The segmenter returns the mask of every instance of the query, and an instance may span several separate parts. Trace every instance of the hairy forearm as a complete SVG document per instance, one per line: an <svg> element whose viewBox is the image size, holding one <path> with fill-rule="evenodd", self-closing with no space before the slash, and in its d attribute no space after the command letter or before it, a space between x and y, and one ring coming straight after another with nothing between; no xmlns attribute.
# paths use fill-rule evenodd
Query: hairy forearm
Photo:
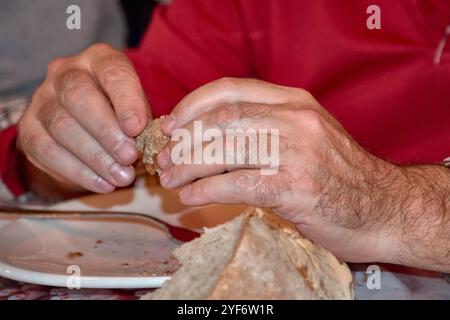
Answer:
<svg viewBox="0 0 450 320"><path fill-rule="evenodd" d="M353 231L358 242L365 244L359 246L365 261L376 262L393 263L431 270L450 272L450 169L440 165L408 166L399 166L369 155L357 162L363 165L346 168L341 176L336 174L326 182L332 187L322 197L318 207L324 216L334 224ZM355 245L351 239L346 245L350 247Z"/></svg>
<svg viewBox="0 0 450 320"><path fill-rule="evenodd" d="M442 166L412 166L400 168L402 177L403 191L399 190L399 200L397 204L397 213L393 220L398 233L398 241L395 252L395 263L439 271L450 272L450 170Z"/></svg>
<svg viewBox="0 0 450 320"><path fill-rule="evenodd" d="M314 232L310 216L299 221L299 228L302 233L323 245L342 259L351 262L372 262L391 263L438 271L450 272L450 169L442 165L400 166L371 155L354 144L342 152L336 148L329 147L328 150L337 150L328 156L327 164L320 167L317 175L322 186L319 200L312 214L321 218L318 223L320 232ZM330 238L322 237L324 233L334 235Z"/></svg>

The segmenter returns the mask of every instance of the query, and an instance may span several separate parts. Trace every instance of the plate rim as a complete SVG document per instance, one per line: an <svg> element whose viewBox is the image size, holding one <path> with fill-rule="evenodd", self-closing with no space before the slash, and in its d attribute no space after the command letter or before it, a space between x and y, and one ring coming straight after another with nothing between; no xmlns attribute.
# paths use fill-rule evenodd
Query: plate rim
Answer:
<svg viewBox="0 0 450 320"><path fill-rule="evenodd" d="M165 282L171 278L170 276L130 276L126 277L110 276L84 276L80 275L80 289L153 289L160 288ZM67 275L52 273L47 273L16 267L4 262L0 260L0 277L15 281L31 284L55 287L61 287L68 288L67 283L72 275Z"/></svg>
<svg viewBox="0 0 450 320"><path fill-rule="evenodd" d="M80 289L154 289L159 288L172 277L164 275L158 276L132 276L100 276L92 275L86 276L80 275ZM64 288L68 288L67 283L72 274L65 274L39 271L14 265L3 259L0 259L0 277L11 280L28 284ZM134 214L128 222L134 223L138 222L152 228L157 228L167 236L170 241L174 241L167 225L163 222L150 216L144 217ZM111 217L118 218L106 212L104 214L92 215L84 215L77 217L66 218L66 220L78 222L85 222L89 223L89 219L97 220L98 219L102 220ZM27 220L40 220L39 218L31 216L27 217L22 217L11 215L2 215L0 219L5 220L11 223L20 219ZM61 220L61 218L55 216L47 220ZM131 217L118 217L127 219Z"/></svg>

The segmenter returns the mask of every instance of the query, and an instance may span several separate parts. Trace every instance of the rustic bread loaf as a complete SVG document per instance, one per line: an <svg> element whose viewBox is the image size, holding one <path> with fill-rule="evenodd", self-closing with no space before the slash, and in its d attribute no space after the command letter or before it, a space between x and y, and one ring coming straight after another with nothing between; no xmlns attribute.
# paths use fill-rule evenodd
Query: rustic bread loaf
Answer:
<svg viewBox="0 0 450 320"><path fill-rule="evenodd" d="M151 120L142 134L137 137L136 141L137 147L143 158L143 162L145 166L147 171L152 175L154 175L158 172L158 168L156 160L157 155L163 148L169 140L170 138L164 135L161 130L161 124L165 117L162 117L158 119Z"/></svg>
<svg viewBox="0 0 450 320"><path fill-rule="evenodd" d="M142 298L145 299L256 299L354 299L354 287L352 275L345 263L339 262L331 253L303 238L293 226L283 221L270 212L252 208L241 216L221 226L206 230L203 236L180 247L174 253L182 266L162 288Z"/></svg>

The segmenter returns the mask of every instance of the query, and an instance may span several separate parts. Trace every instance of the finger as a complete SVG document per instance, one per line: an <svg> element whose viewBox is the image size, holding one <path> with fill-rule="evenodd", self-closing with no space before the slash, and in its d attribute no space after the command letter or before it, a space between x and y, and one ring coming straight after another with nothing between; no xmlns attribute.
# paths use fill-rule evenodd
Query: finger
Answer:
<svg viewBox="0 0 450 320"><path fill-rule="evenodd" d="M261 173L268 174L277 171L280 163L279 141L269 146L265 143L271 140L266 138L264 142L256 136L245 136L241 139L231 136L219 137L212 142L205 142L199 147L189 148L178 155L177 145L172 149L168 146L158 155L157 160L159 166L163 171L160 177L160 181L163 187L171 189L180 187L197 179L232 171L243 169L260 169Z"/></svg>
<svg viewBox="0 0 450 320"><path fill-rule="evenodd" d="M298 109L294 106L282 104L276 104L272 105L256 103L239 102L230 104L223 105L212 111L204 113L200 116L190 121L178 129L187 130L192 136L201 140L206 133L211 134L217 131L226 134L229 128L233 133L239 130L253 130L257 131L270 130L277 130L284 129L285 132L293 128L297 129L296 125L290 121ZM196 145L200 142L196 140Z"/></svg>
<svg viewBox="0 0 450 320"><path fill-rule="evenodd" d="M167 148L161 152L157 159L160 168L164 170L161 179L163 186L169 188L176 188L198 178L202 178L212 174L218 174L223 172L245 168L262 168L267 169L271 166L278 166L280 162L280 132L281 128L288 130L285 125L291 115L286 107L244 103L222 107L214 112L209 112L198 119L190 122L182 129L185 135L193 138L190 143L183 138L182 141L176 141L177 131L173 133L172 140ZM279 116L280 112L285 114L283 118ZM179 145L183 146L180 153L179 149ZM176 162L177 166L171 167Z"/></svg>
<svg viewBox="0 0 450 320"><path fill-rule="evenodd" d="M237 161L233 160L233 163L227 164L225 160L216 163L212 163L216 159L209 159L201 164L187 163L183 163L175 165L172 164L165 167L160 177L160 183L164 188L173 189L181 187L198 179L220 174L236 170L245 169L255 169L259 168L260 164L251 164L247 161L243 160L241 164L237 164ZM207 147L206 143L204 147Z"/></svg>
<svg viewBox="0 0 450 320"><path fill-rule="evenodd" d="M123 133L119 125L113 110L109 102L88 72L78 69L71 69L63 71L59 74L55 83L55 91L60 103L80 124L92 137L98 141L106 151L118 161L121 165L126 166L130 165L138 159L138 152L133 140ZM52 120L52 115L44 115L42 117Z"/></svg>
<svg viewBox="0 0 450 320"><path fill-rule="evenodd" d="M254 142L258 145L259 141L266 144L273 142L281 137L288 136L291 129L298 130L295 124L291 124L289 121L293 116L295 111L290 106L282 105L270 105L247 103L241 103L222 106L216 110L204 114L200 117L188 123L178 131L172 132L172 138L169 144L170 151L181 142L187 143L184 139L185 136L190 137L190 148L193 149L207 142L219 139L224 143L232 141L236 143L223 146L229 149L243 140L248 147L248 141ZM263 138L269 138L270 142ZM254 151L258 151L257 147ZM164 168L163 164L160 168Z"/></svg>
<svg viewBox="0 0 450 320"><path fill-rule="evenodd" d="M183 188L180 193L180 198L183 203L190 206L202 206L214 203L225 204L246 204L254 206L269 207L279 207L283 194L287 191L283 185L281 179L274 177L262 176L258 170L240 170L199 180Z"/></svg>
<svg viewBox="0 0 450 320"><path fill-rule="evenodd" d="M254 141L259 142L265 137L271 137L270 143L276 138L283 137L291 129L298 129L296 126L289 123L289 119L293 117L293 109L285 105L267 105L248 103L239 103L221 107L214 111L206 113L199 118L186 124L179 132L180 140L175 130L169 145L169 153L171 153L175 146L179 144L181 140L184 144L188 143L191 154L194 148L206 142L216 140L220 138L224 143L228 141L234 142L231 147L235 146L241 138L248 146L248 141ZM160 159L159 166L164 169L168 161L167 156L163 155ZM186 136L190 137L190 142L182 139ZM227 153L230 145L225 145L224 147Z"/></svg>
<svg viewBox="0 0 450 320"><path fill-rule="evenodd" d="M25 151L29 159L34 165L48 174L60 180L65 180L79 185L88 190L98 193L110 193L116 188L91 170L78 159L62 147L48 135L44 128L37 122L28 122L29 127L28 130L33 133L22 139L21 144Z"/></svg>
<svg viewBox="0 0 450 320"><path fill-rule="evenodd" d="M68 150L96 173L105 179L111 184L118 187L125 187L132 183L135 177L135 172L132 166L125 167L116 162L103 148L103 147L84 130L74 118L61 107L54 107L52 113L51 121L45 123L46 128L52 138L62 146Z"/></svg>
<svg viewBox="0 0 450 320"><path fill-rule="evenodd" d="M294 92L295 89L284 87L252 79L235 79L225 78L210 83L196 90L185 97L175 108L172 112L171 117L167 118L162 127L166 134L171 134L174 129L182 127L190 121L199 117L204 113L215 109L225 104L231 104L241 102L271 104L285 104L291 101L295 97Z"/></svg>
<svg viewBox="0 0 450 320"><path fill-rule="evenodd" d="M150 116L149 108L146 97L137 74L128 58L122 53L104 44L102 50L97 50L92 60L91 66L92 71L102 88L110 99L115 111L121 127L128 136L135 137L144 130Z"/></svg>

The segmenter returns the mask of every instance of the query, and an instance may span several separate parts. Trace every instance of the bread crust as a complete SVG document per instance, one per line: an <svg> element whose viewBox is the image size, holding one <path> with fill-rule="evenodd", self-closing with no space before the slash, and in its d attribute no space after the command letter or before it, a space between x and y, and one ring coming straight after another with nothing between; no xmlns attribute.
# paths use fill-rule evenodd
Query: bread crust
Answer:
<svg viewBox="0 0 450 320"><path fill-rule="evenodd" d="M354 299L354 285L352 275L346 264L342 263L326 250L302 237L294 226L285 222L268 210L251 208L241 216L226 224L209 230L200 238L177 249L175 254L182 266L162 288L143 299L244 299L248 300L271 299ZM224 255L222 264L217 263L220 253ZM235 232L234 237L224 238L231 232ZM222 253L214 252L223 247Z"/></svg>

